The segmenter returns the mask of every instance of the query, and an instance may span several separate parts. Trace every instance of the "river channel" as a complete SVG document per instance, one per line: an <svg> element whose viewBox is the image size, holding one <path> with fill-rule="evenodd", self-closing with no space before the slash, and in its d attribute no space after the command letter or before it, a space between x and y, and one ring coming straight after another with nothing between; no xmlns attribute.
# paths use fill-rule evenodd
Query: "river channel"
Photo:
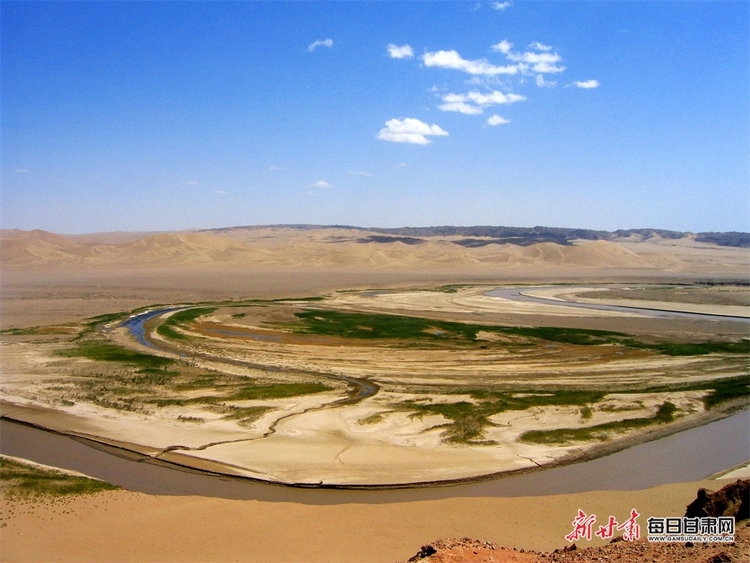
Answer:
<svg viewBox="0 0 750 563"><path fill-rule="evenodd" d="M637 490L675 482L696 481L750 460L750 410L743 410L729 417L617 452L594 460L469 483L427 488L372 490L309 489L263 483L247 479L215 475L176 467L167 463L92 442L0 419L0 453L85 473L131 490L150 494L211 496L224 498L319 504L402 502L461 497L504 497L564 494L595 490Z"/></svg>
<svg viewBox="0 0 750 563"><path fill-rule="evenodd" d="M750 318L745 317L686 312L649 308L573 302L559 298L548 298L528 295L527 292L535 290L543 290L559 288L559 286L541 286L533 287L528 286L524 287L495 289L485 293L486 296L526 302L542 303L564 307L569 307L619 312L636 313L640 315L658 318L667 318L674 317L726 321L733 321L750 323Z"/></svg>
<svg viewBox="0 0 750 563"><path fill-rule="evenodd" d="M380 386L366 379L302 370L297 370L301 373L305 373L346 383L349 388L348 396L327 406L339 406L356 403L379 392ZM160 345L158 341L148 338L145 327L146 321L167 313L178 310L185 309L185 307L173 307L153 310L132 316L119 325L128 329L132 336L136 338L143 345L168 353L173 353L174 351ZM242 361L216 357L205 353L195 354L195 357L270 371L277 371L277 368ZM248 333L241 334L248 338L254 339L255 335ZM179 355L185 355L180 352Z"/></svg>

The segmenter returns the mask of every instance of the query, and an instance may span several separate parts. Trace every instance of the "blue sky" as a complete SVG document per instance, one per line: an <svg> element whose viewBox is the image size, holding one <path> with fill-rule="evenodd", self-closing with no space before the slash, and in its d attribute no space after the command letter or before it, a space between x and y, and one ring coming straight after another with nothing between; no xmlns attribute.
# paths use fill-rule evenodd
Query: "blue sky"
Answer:
<svg viewBox="0 0 750 563"><path fill-rule="evenodd" d="M65 233L123 230L165 230L279 223L338 224L381 227L451 225L555 226L606 229L652 227L690 231L750 231L750 2L591 1L515 2L2 2L2 183L0 223L3 228L42 229Z"/></svg>

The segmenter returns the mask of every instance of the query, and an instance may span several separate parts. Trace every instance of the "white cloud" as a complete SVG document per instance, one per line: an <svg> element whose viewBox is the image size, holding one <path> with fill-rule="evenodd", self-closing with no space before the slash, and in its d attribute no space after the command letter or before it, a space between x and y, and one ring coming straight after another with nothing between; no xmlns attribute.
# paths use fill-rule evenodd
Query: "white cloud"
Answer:
<svg viewBox="0 0 750 563"><path fill-rule="evenodd" d="M442 97L444 103L437 107L444 111L453 111L469 115L477 115L483 113L483 108L492 105L506 105L525 100L524 96L513 93L506 94L499 91L494 91L487 93L483 93L476 91L472 91L465 94L448 94Z"/></svg>
<svg viewBox="0 0 750 563"><path fill-rule="evenodd" d="M280 167L274 166L270 166L269 169L271 171L279 171L283 169Z"/></svg>
<svg viewBox="0 0 750 563"><path fill-rule="evenodd" d="M527 51L523 53L515 53L509 51L506 55L511 61L518 62L522 62L530 64L548 64L550 65L558 62L562 59L558 53L542 52L535 52Z"/></svg>
<svg viewBox="0 0 750 563"><path fill-rule="evenodd" d="M513 6L513 1L511 0L507 0L502 2L497 1L492 4L493 9L501 11L503 11L508 8Z"/></svg>
<svg viewBox="0 0 750 563"><path fill-rule="evenodd" d="M532 42L529 46L529 48L535 49L539 51L542 51L547 52L552 50L552 47L547 45L542 44L538 42Z"/></svg>
<svg viewBox="0 0 750 563"><path fill-rule="evenodd" d="M215 189L217 190L213 190L213 193L217 195L224 195L228 194L228 192L224 190L220 189Z"/></svg>
<svg viewBox="0 0 750 563"><path fill-rule="evenodd" d="M331 184L325 181L321 180L315 182L310 186L320 189L328 189L333 187Z"/></svg>
<svg viewBox="0 0 750 563"><path fill-rule="evenodd" d="M407 143L423 145L433 143L426 136L448 136L448 133L437 125L429 125L415 118L406 118L402 120L396 119L392 119L386 122L384 128L379 131L377 139L393 142Z"/></svg>
<svg viewBox="0 0 750 563"><path fill-rule="evenodd" d="M505 39L500 42L496 44L491 46L491 49L495 51L500 52L507 55L510 51L513 45Z"/></svg>
<svg viewBox="0 0 750 563"><path fill-rule="evenodd" d="M545 73L561 73L567 68L564 66L559 66L551 64L547 62L539 62L531 67L532 71L538 73L544 74Z"/></svg>
<svg viewBox="0 0 750 563"><path fill-rule="evenodd" d="M471 60L464 59L454 50L446 51L442 50L432 53L425 53L422 57L424 64L428 67L435 67L459 70L466 72L473 75L486 75L515 74L519 71L515 65L505 66L500 66L494 65L485 59Z"/></svg>
<svg viewBox="0 0 750 563"><path fill-rule="evenodd" d="M19 168L21 169L17 169L14 171L18 174L23 174L28 172L28 169L24 168Z"/></svg>
<svg viewBox="0 0 750 563"><path fill-rule="evenodd" d="M408 58L413 58L414 54L413 49L407 44L402 46L398 46L394 44L390 44L386 47L391 58L399 59Z"/></svg>
<svg viewBox="0 0 750 563"><path fill-rule="evenodd" d="M199 182L195 181L185 181L184 184L187 185L192 186L196 186L200 185Z"/></svg>
<svg viewBox="0 0 750 563"><path fill-rule="evenodd" d="M550 81L546 80L542 74L538 74L537 76L536 74L535 82L538 87L554 87L558 84L557 83L556 81Z"/></svg>
<svg viewBox="0 0 750 563"><path fill-rule="evenodd" d="M312 52L318 47L322 46L331 48L334 43L332 39L328 38L323 40L318 40L314 42L308 46L308 51Z"/></svg>
<svg viewBox="0 0 750 563"><path fill-rule="evenodd" d="M462 101L449 101L437 107L443 111L449 111L461 113L467 115L477 115L483 113L483 109L480 107L468 104ZM449 95L448 97L453 95Z"/></svg>
<svg viewBox="0 0 750 563"><path fill-rule="evenodd" d="M350 173L354 175L357 175L366 177L370 177L373 175L369 173L364 171L351 171Z"/></svg>
<svg viewBox="0 0 750 563"><path fill-rule="evenodd" d="M579 88L587 89L591 89L596 88L600 86L600 84L597 80L591 79L593 80L581 81L577 81L573 84Z"/></svg>
<svg viewBox="0 0 750 563"><path fill-rule="evenodd" d="M503 124L507 124L511 121L507 119L496 114L494 114L487 120L487 124L491 126L495 126Z"/></svg>
<svg viewBox="0 0 750 563"><path fill-rule="evenodd" d="M561 56L556 52L552 53L552 47L538 42L534 42L528 46L536 51L516 52L512 51L513 44L505 39L500 42L491 46L492 50L504 54L511 61L517 63L514 67L519 71L525 74L532 72L539 73L560 73L564 71L566 67L555 65L562 60Z"/></svg>

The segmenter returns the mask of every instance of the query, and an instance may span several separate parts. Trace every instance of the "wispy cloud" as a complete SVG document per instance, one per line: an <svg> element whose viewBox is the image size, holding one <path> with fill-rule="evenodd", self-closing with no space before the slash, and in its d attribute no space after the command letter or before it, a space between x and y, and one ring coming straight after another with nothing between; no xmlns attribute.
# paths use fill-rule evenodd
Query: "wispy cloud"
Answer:
<svg viewBox="0 0 750 563"><path fill-rule="evenodd" d="M282 168L277 166L270 166L269 169L271 171L278 171L282 170Z"/></svg>
<svg viewBox="0 0 750 563"><path fill-rule="evenodd" d="M547 52L552 50L552 47L547 45L542 44L538 42L532 42L529 46L529 48L541 51Z"/></svg>
<svg viewBox="0 0 750 563"><path fill-rule="evenodd" d="M196 186L200 185L198 181L196 181L190 180L192 181L187 181L183 182L183 184L191 186Z"/></svg>
<svg viewBox="0 0 750 563"><path fill-rule="evenodd" d="M557 81L550 81L546 80L543 74L538 74L535 78L535 82L537 86L542 87L546 87L551 88L557 85Z"/></svg>
<svg viewBox="0 0 750 563"><path fill-rule="evenodd" d="M398 119L392 119L386 122L384 128L380 130L377 136L378 139L392 142L418 144L423 145L433 143L426 136L448 136L448 132L437 125L429 125L415 118L406 118L402 120Z"/></svg>
<svg viewBox="0 0 750 563"><path fill-rule="evenodd" d="M511 123L510 122L510 120L496 114L495 114L490 117L489 117L487 121L487 125L494 126Z"/></svg>
<svg viewBox="0 0 750 563"><path fill-rule="evenodd" d="M513 93L506 94L495 90L488 93L482 93L478 91L472 91L465 94L447 94L442 97L443 103L437 107L444 111L452 111L462 113L468 115L477 115L483 113L485 107L493 105L507 105L525 100L525 96Z"/></svg>
<svg viewBox="0 0 750 563"><path fill-rule="evenodd" d="M212 191L214 192L213 193L217 195L224 195L228 194L228 192L224 190L220 189L216 189Z"/></svg>
<svg viewBox="0 0 750 563"><path fill-rule="evenodd" d="M450 69L460 70L473 75L512 75L517 73L518 69L516 65L502 66L494 65L485 59L469 60L462 58L459 53L454 50L443 50L435 52L427 52L421 58L426 67L436 67Z"/></svg>
<svg viewBox="0 0 750 563"><path fill-rule="evenodd" d="M517 70L525 74L536 73L544 74L547 73L560 73L564 71L566 67L557 65L562 59L560 55L556 52L552 52L552 47L538 42L534 42L529 46L534 51L516 52L512 50L513 44L506 40L491 46L492 51L503 53L509 61L516 63Z"/></svg>
<svg viewBox="0 0 750 563"><path fill-rule="evenodd" d="M18 174L23 174L28 173L28 169L24 168L20 168L15 170L15 172Z"/></svg>
<svg viewBox="0 0 750 563"><path fill-rule="evenodd" d="M511 0L502 1L502 2L498 1L494 2L493 1L492 8L496 10L503 11L513 6L513 1Z"/></svg>
<svg viewBox="0 0 750 563"><path fill-rule="evenodd" d="M597 80L593 79L592 80L582 81L578 81L574 82L575 86L579 88L586 89L592 89L597 88L601 85Z"/></svg>
<svg viewBox="0 0 750 563"><path fill-rule="evenodd" d="M407 44L402 46L398 46L394 44L389 44L387 48L390 58L401 59L407 58L409 59L414 57L414 53L412 47Z"/></svg>
<svg viewBox="0 0 750 563"><path fill-rule="evenodd" d="M331 48L334 43L332 39L328 38L323 40L318 40L312 43L308 47L308 51L311 52L317 48L321 46Z"/></svg>
<svg viewBox="0 0 750 563"><path fill-rule="evenodd" d="M362 176L366 177L370 177L373 175L369 173L364 171L351 171L350 173L354 175Z"/></svg>
<svg viewBox="0 0 750 563"><path fill-rule="evenodd" d="M328 189L333 187L331 184L325 181L321 180L311 183L311 187L314 187L320 189Z"/></svg>

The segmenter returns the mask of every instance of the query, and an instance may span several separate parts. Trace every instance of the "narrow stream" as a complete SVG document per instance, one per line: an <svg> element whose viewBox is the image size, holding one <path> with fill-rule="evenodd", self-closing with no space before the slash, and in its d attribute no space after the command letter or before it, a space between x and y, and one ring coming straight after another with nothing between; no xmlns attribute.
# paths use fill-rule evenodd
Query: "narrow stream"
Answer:
<svg viewBox="0 0 750 563"><path fill-rule="evenodd" d="M295 370L298 372L343 382L350 387L347 397L326 406L337 406L353 404L376 394L381 389L378 385L366 379L355 378L347 376L300 370ZM130 317L118 326L127 327L130 332L140 343L152 348L172 354L175 351L160 347L158 342L147 338L145 327L146 321L166 313L182 309L186 307L172 307L152 310ZM222 362L270 371L279 371L275 368L243 361L217 357L206 354L197 354L194 356L208 360Z"/></svg>

